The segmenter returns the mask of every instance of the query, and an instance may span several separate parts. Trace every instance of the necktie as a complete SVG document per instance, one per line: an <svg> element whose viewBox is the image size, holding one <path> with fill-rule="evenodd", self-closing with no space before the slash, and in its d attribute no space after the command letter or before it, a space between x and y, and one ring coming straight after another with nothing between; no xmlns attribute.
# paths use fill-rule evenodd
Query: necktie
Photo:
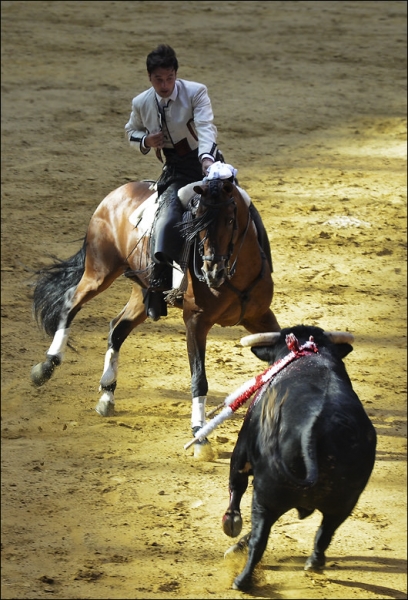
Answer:
<svg viewBox="0 0 408 600"><path fill-rule="evenodd" d="M165 123L165 117L164 108L168 106L169 100L164 98L161 98L158 104L159 108L159 117L160 129L163 130L163 125L162 116L164 119L164 125ZM162 163L163 161L160 149L156 148L155 151L157 157Z"/></svg>

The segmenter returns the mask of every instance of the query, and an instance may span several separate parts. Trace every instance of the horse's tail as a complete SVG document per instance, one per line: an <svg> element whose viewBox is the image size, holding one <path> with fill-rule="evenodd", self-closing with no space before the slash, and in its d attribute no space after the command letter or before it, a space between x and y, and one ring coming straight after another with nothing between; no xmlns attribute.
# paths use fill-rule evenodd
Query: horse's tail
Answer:
<svg viewBox="0 0 408 600"><path fill-rule="evenodd" d="M62 310L67 297L67 292L75 290L84 272L85 266L86 244L86 239L85 237L82 247L77 253L67 260L56 259L56 263L35 272L38 277L34 287L33 302L33 312L38 325L42 327L47 334L52 337L58 329Z"/></svg>

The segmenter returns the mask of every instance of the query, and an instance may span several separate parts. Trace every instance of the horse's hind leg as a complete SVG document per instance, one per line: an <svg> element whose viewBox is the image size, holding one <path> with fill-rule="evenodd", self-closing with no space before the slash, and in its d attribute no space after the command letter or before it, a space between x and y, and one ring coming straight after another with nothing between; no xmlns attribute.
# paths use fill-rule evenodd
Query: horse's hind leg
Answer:
<svg viewBox="0 0 408 600"><path fill-rule="evenodd" d="M144 321L147 317L143 301L142 289L134 284L129 301L119 314L110 322L110 331L108 339L108 349L105 355L105 360L103 373L100 382L100 389L103 393L96 406L95 409L101 416L112 416L114 413L114 394L117 383L119 352L121 346L133 329Z"/></svg>
<svg viewBox="0 0 408 600"><path fill-rule="evenodd" d="M50 379L56 366L58 366L62 363L68 342L70 330L70 326L74 318L84 304L107 288L119 274L105 273L105 277L101 276L98 277L90 276L85 271L77 286L73 286L64 291L62 282L58 291L58 324L51 344L46 354L46 360L34 366L31 371L31 377L32 381L35 385L40 386ZM50 306L57 296L57 292L51 292L46 300ZM59 285L59 281L55 280L54 285ZM43 288L46 293L50 286Z"/></svg>
<svg viewBox="0 0 408 600"><path fill-rule="evenodd" d="M34 366L31 371L31 379L35 385L40 386L50 379L56 366L58 366L62 363L68 342L70 330L70 324L84 302L86 302L86 293L81 302L78 299L81 295L77 293L80 288L81 281L76 290L68 290L65 295L60 314L58 327L54 335L53 340L46 354L46 360Z"/></svg>

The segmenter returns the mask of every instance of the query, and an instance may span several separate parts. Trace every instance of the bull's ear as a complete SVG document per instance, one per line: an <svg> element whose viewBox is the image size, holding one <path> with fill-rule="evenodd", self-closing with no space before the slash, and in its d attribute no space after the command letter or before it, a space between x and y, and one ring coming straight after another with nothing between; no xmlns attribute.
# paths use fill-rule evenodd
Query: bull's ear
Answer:
<svg viewBox="0 0 408 600"><path fill-rule="evenodd" d="M261 360L266 362L271 363L274 361L274 348L270 346L253 346L252 345L251 350L254 355Z"/></svg>
<svg viewBox="0 0 408 600"><path fill-rule="evenodd" d="M334 349L338 356L342 359L344 358L353 351L353 347L351 344L347 343L339 343L335 344Z"/></svg>

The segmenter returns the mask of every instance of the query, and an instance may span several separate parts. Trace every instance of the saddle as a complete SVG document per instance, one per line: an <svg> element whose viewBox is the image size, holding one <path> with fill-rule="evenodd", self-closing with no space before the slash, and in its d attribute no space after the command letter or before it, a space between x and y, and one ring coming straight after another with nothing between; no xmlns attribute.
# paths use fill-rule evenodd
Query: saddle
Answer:
<svg viewBox="0 0 408 600"><path fill-rule="evenodd" d="M167 304L173 305L182 299L183 294L187 287L187 269L191 248L191 244L184 243L179 263L174 263L172 268L165 266L163 273L166 291L143 289L144 300L147 314L155 321L167 314ZM129 217L130 223L140 231L141 237L146 236L150 248L154 244L155 226L161 205L158 201L158 194L156 182L151 182L150 188L152 193ZM180 190L178 195L183 208L183 221L192 219L192 203L193 199L199 200L199 196L194 192L193 188L196 183L192 183ZM142 274L129 269L124 276L137 281L140 285L143 279Z"/></svg>

